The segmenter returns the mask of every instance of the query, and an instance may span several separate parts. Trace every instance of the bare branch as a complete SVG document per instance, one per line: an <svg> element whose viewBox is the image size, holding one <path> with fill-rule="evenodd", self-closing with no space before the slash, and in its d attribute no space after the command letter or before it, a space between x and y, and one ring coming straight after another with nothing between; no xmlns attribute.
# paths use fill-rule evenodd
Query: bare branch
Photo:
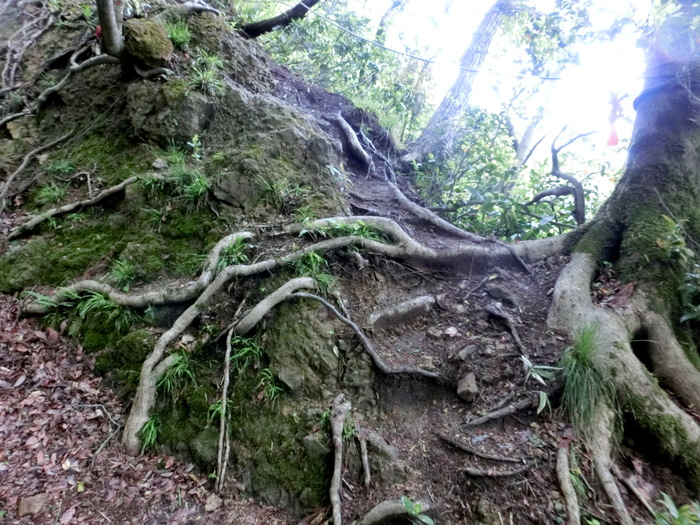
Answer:
<svg viewBox="0 0 700 525"><path fill-rule="evenodd" d="M293 21L304 18L310 9L320 2L320 0L303 0L290 9L275 17L261 21L243 25L239 31L242 37L253 39L261 35L287 25Z"/></svg>

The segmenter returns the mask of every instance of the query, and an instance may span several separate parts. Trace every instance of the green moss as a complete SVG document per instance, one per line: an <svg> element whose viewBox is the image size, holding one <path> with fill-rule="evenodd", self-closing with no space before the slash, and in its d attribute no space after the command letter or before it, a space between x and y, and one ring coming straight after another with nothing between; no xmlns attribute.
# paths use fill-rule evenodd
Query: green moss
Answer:
<svg viewBox="0 0 700 525"><path fill-rule="evenodd" d="M142 364L155 345L156 339L155 335L145 329L133 331L123 337L102 352L96 357L95 368L96 373L105 377L110 385L114 387L120 395L126 398L131 398L136 390Z"/></svg>
<svg viewBox="0 0 700 525"><path fill-rule="evenodd" d="M669 415L653 416L649 413L662 411L659 406L655 411L652 405L653 400L628 397L631 410L637 424L647 431L657 440L658 451L663 455L671 459L671 464L676 465L682 469L694 491L700 490L700 443L690 440L681 423L676 417Z"/></svg>
<svg viewBox="0 0 700 525"><path fill-rule="evenodd" d="M167 30L158 20L151 18L131 18L124 25L125 45L128 52L148 66L152 67L165 66L174 52L173 44L168 37Z"/></svg>
<svg viewBox="0 0 700 525"><path fill-rule="evenodd" d="M609 222L602 220L594 222L591 227L576 245L574 249L575 252L586 253L590 254L595 260L599 261L610 260L615 251L617 235L612 226Z"/></svg>
<svg viewBox="0 0 700 525"><path fill-rule="evenodd" d="M218 53L221 49L222 43L226 38L231 36L232 30L224 18L215 16L209 13L205 13L191 18L190 23L190 29L191 29L195 46L204 50L210 53Z"/></svg>

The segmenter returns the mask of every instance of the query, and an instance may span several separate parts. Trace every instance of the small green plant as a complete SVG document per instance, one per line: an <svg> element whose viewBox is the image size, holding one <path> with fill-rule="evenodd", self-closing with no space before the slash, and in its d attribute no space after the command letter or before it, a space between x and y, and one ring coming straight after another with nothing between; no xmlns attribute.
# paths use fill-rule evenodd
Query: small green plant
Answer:
<svg viewBox="0 0 700 525"><path fill-rule="evenodd" d="M247 239L238 237L234 243L223 248L220 253L217 268L217 273L221 271L228 266L244 263L248 263L249 259L245 252L247 245Z"/></svg>
<svg viewBox="0 0 700 525"><path fill-rule="evenodd" d="M312 251L297 259L294 263L295 268L300 275L306 275L314 277L324 272L328 265L328 264L324 257L316 252Z"/></svg>
<svg viewBox="0 0 700 525"><path fill-rule="evenodd" d="M159 433L159 421L157 415L152 415L138 433L138 436L141 440L141 453L145 452L155 447Z"/></svg>
<svg viewBox="0 0 700 525"><path fill-rule="evenodd" d="M343 441L348 441L352 439L357 436L358 432L357 427L354 422L351 418L347 418L344 423L342 434Z"/></svg>
<svg viewBox="0 0 700 525"><path fill-rule="evenodd" d="M47 164L45 168L45 171L50 174L61 175L69 175L75 173L76 169L75 166L65 159L59 159L54 161ZM53 86L53 80L52 83Z"/></svg>
<svg viewBox="0 0 700 525"><path fill-rule="evenodd" d="M564 414L580 434L586 439L590 436L594 412L598 405L605 405L611 407L614 411L617 406L616 394L609 377L598 368L595 363L595 357L598 350L598 343L595 327L590 326L580 331L573 347L567 349L562 356L558 364L561 369L564 383L561 404Z"/></svg>
<svg viewBox="0 0 700 525"><path fill-rule="evenodd" d="M182 50L186 50L191 41L192 37L188 24L184 21L179 19L173 22L167 22L165 26L167 31L168 37L176 48Z"/></svg>
<svg viewBox="0 0 700 525"><path fill-rule="evenodd" d="M118 260L113 262L108 275L108 278L116 284L123 292L128 292L131 284L136 279L136 268L132 262L127 260Z"/></svg>
<svg viewBox="0 0 700 525"><path fill-rule="evenodd" d="M679 509L667 493L662 493L662 497L659 501L664 510L654 512L654 525L690 525L700 523L700 504L694 502L681 506Z"/></svg>
<svg viewBox="0 0 700 525"><path fill-rule="evenodd" d="M203 145L200 137L197 133L192 137L191 141L187 142L187 146L192 149L192 158L198 161L202 160L202 149Z"/></svg>
<svg viewBox="0 0 700 525"><path fill-rule="evenodd" d="M539 365L534 365L527 356L521 355L520 357L526 373L525 384L531 377L544 386L546 386L546 380L552 381L555 377L554 371L562 370L560 368L551 366Z"/></svg>
<svg viewBox="0 0 700 525"><path fill-rule="evenodd" d="M260 365L263 353L261 345L257 340L250 338L244 338L236 335L231 342L233 351L231 357L231 366L240 374L245 373L249 366L257 369Z"/></svg>
<svg viewBox="0 0 700 525"><path fill-rule="evenodd" d="M411 520L414 525L422 524L427 525L434 525L434 520L421 512L422 506L420 502L411 500L411 499L405 496L401 496L401 501L405 508Z"/></svg>
<svg viewBox="0 0 700 525"><path fill-rule="evenodd" d="M368 225L362 220L351 223L340 223L335 221L329 220L326 225L302 230L299 235L302 236L308 235L315 238L317 235L321 237L329 237L356 236L388 244L389 240L383 233Z"/></svg>
<svg viewBox="0 0 700 525"><path fill-rule="evenodd" d="M52 182L42 186L37 190L36 197L36 202L41 205L51 204L64 198L67 193L67 189L66 185L60 185Z"/></svg>
<svg viewBox="0 0 700 525"><path fill-rule="evenodd" d="M138 314L130 308L117 304L109 298L97 292L89 291L81 295L76 307L78 315L81 319L85 319L89 314L93 314L99 319L105 322L113 323L116 331L122 333L133 326L139 319Z"/></svg>
<svg viewBox="0 0 700 525"><path fill-rule="evenodd" d="M221 400L218 401L210 405L207 414L207 424L211 424L215 419L220 419L222 414L222 408L223 404ZM230 414L233 407L233 400L227 400L227 414Z"/></svg>
<svg viewBox="0 0 700 525"><path fill-rule="evenodd" d="M87 22L91 22L93 19L94 15L94 11L92 6L88 4L84 4L80 6L82 13L83 17Z"/></svg>
<svg viewBox="0 0 700 525"><path fill-rule="evenodd" d="M216 69L198 66L193 67L188 85L192 89L196 89L211 96L222 95L225 89L225 85L219 73Z"/></svg>
<svg viewBox="0 0 700 525"><path fill-rule="evenodd" d="M279 207L286 205L289 201L293 201L310 193L311 189L307 186L305 186L293 181L286 177L282 177L271 180L266 179L260 176L257 181L262 190L262 197L266 204Z"/></svg>
<svg viewBox="0 0 700 525"><path fill-rule="evenodd" d="M221 69L224 65L223 61L215 54L211 54L204 51L200 51L195 59L197 64L205 68L210 69L217 70Z"/></svg>
<svg viewBox="0 0 700 525"><path fill-rule="evenodd" d="M278 383L272 372L267 367L261 371L260 377L261 378L257 386L259 390L258 398L274 406L278 400L279 396L284 392L283 388Z"/></svg>
<svg viewBox="0 0 700 525"><path fill-rule="evenodd" d="M195 382L195 375L193 371L192 361L188 352L181 352L173 355L177 356L175 363L168 368L158 382L157 387L161 389L166 394L172 397L173 402L177 401L182 391L187 385Z"/></svg>

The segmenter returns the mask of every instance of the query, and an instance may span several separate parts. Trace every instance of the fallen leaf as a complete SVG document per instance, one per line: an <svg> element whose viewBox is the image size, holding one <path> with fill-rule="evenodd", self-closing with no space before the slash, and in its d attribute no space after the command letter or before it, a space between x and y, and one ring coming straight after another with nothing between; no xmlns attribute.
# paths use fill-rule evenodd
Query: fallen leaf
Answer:
<svg viewBox="0 0 700 525"><path fill-rule="evenodd" d="M64 513L61 517L60 521L61 525L66 525L71 522L76 512L77 508L76 506L73 506L65 512Z"/></svg>

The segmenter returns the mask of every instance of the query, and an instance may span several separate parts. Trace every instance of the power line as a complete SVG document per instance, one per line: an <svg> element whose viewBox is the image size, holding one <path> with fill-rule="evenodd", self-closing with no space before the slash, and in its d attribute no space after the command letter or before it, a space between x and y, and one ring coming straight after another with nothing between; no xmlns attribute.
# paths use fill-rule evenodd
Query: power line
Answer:
<svg viewBox="0 0 700 525"><path fill-rule="evenodd" d="M398 50L388 47L381 43L362 36L342 26L333 20L313 10L306 8L309 13L333 25L342 31L355 38L366 42L377 47L396 54L402 55L415 60L430 64L439 65L453 65L449 63L436 61ZM541 76L530 74L518 74L500 73L492 70L488 70L489 73L499 76L506 76L516 78L537 78L541 80L551 81L556 80L562 80L562 77L554 76ZM475 73L481 73L481 70L466 68L458 66L458 70ZM276 1L277 4L284 6L288 9L292 7L284 2Z"/></svg>

